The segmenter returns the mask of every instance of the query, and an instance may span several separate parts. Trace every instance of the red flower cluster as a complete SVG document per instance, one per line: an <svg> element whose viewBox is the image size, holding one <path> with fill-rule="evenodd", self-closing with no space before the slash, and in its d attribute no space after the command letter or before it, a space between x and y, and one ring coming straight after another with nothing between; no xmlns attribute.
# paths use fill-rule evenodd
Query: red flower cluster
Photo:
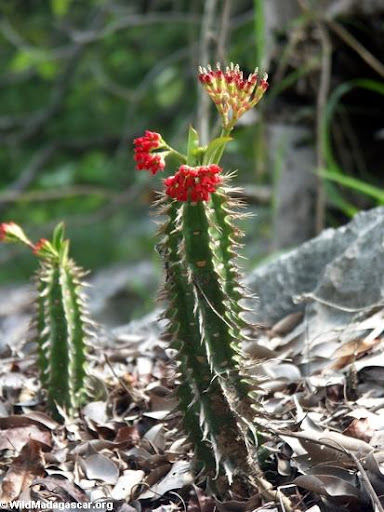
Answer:
<svg viewBox="0 0 384 512"><path fill-rule="evenodd" d="M33 251L35 255L40 255L40 253L44 254L45 250L50 246L50 244L48 240L44 238L41 238L34 246Z"/></svg>
<svg viewBox="0 0 384 512"><path fill-rule="evenodd" d="M248 78L244 78L243 71L241 71L238 65L232 64L223 71L222 71L218 62L217 69L213 70L209 65L207 68L199 67L199 73L198 78L215 104L220 114L223 118L224 127L231 129L239 118L246 112L255 106L261 99L268 87L267 78L269 77L265 73L262 78L259 78L257 67L254 73L249 74ZM231 116L229 115L231 110Z"/></svg>
<svg viewBox="0 0 384 512"><path fill-rule="evenodd" d="M165 157L169 152L151 153L155 150L167 147L160 134L153 132L147 130L144 136L135 139L134 142L135 147L134 150L135 153L134 158L137 164L136 166L138 170L148 170L154 175L160 170L164 170L165 166Z"/></svg>
<svg viewBox="0 0 384 512"><path fill-rule="evenodd" d="M211 193L215 192L218 186L222 183L222 179L218 174L223 171L217 164L212 164L207 166L193 167L182 165L178 170L175 175L164 180L167 195L179 201L186 201L190 200L193 202L204 201L208 201Z"/></svg>

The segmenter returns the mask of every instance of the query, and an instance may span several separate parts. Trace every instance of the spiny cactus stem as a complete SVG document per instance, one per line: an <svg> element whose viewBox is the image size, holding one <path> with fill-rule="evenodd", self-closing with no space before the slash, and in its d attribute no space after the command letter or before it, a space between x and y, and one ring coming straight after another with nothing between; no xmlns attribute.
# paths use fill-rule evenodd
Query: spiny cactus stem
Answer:
<svg viewBox="0 0 384 512"><path fill-rule="evenodd" d="M48 406L58 420L62 419L56 406L62 407L70 414L78 407L83 404L87 394L85 383L86 377L87 338L90 334L88 328L90 323L86 317L80 290L80 280L82 273L74 264L72 260L51 258L41 262L41 267L37 277L39 294L36 322L37 333L38 361L42 386L46 389L48 398Z"/></svg>
<svg viewBox="0 0 384 512"><path fill-rule="evenodd" d="M70 381L67 370L70 363L70 351L67 343L68 339L67 327L63 305L63 291L60 282L60 266L57 264L50 269L51 278L49 285L49 290L46 297L45 304L47 319L49 323L49 368L48 393L48 405L54 411L56 401L69 410L72 406L70 386Z"/></svg>
<svg viewBox="0 0 384 512"><path fill-rule="evenodd" d="M198 299L199 306L204 324L204 339L209 350L208 357L217 375L227 379L233 384L242 397L248 395L249 391L247 384L240 379L235 361L236 353L232 345L233 341L233 330L226 319L226 306L230 302L219 277L220 273L214 266L215 258L210 245L209 224L204 203L186 203L183 208L183 231L186 256Z"/></svg>
<svg viewBox="0 0 384 512"><path fill-rule="evenodd" d="M72 397L72 402L80 404L85 396L86 392L84 385L86 374L85 370L87 349L85 341L86 339L86 323L88 322L84 314L84 304L79 292L81 273L79 269L74 266L73 262L69 260L62 272L62 286L65 291L64 300L64 306L66 319L68 327L68 334L69 338L68 343L71 348L72 358L72 363L69 368Z"/></svg>
<svg viewBox="0 0 384 512"><path fill-rule="evenodd" d="M167 207L168 220L163 227L164 239L162 245L162 252L166 260L167 268L167 275L166 286L169 304L168 305L169 330L172 336L172 346L177 350L178 369L181 375L181 380L177 390L180 403L180 408L183 412L183 422L189 437L193 444L198 459L202 461L208 473L217 473L219 465L219 458L206 446L206 440L214 446L214 441L219 431L218 416L214 416L209 402L210 396L206 391L210 387L211 377L210 369L200 337L198 322L195 313L195 299L187 278L187 273L179 253L182 236L178 224L179 211L174 202Z"/></svg>

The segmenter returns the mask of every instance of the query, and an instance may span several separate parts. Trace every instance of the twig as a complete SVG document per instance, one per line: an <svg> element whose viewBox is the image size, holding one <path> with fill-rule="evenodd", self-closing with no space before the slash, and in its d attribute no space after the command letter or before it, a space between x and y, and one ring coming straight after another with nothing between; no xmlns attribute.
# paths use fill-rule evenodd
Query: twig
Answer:
<svg viewBox="0 0 384 512"><path fill-rule="evenodd" d="M210 49L212 41L214 37L214 23L216 11L217 0L206 0L202 22L199 50L199 64L206 66L210 61L210 57L211 53ZM210 99L208 95L203 92L201 88L199 88L197 115L197 128L200 135L201 142L203 145L208 143L209 137L209 123Z"/></svg>
<svg viewBox="0 0 384 512"><path fill-rule="evenodd" d="M384 65L351 34L341 25L337 22L333 20L329 19L325 19L324 21L331 29L334 32L349 46L373 69L384 79Z"/></svg>
<svg viewBox="0 0 384 512"><path fill-rule="evenodd" d="M355 463L357 468L360 472L363 481L366 487L371 500L374 507L376 506L377 512L384 512L384 510L375 490L374 489L365 470L363 466L356 456L351 452L345 450L346 454L353 459Z"/></svg>
<svg viewBox="0 0 384 512"><path fill-rule="evenodd" d="M88 44L107 37L121 30L131 27L165 23L167 24L176 23L196 24L200 21L198 16L175 12L171 13L161 13L159 12L148 15L139 15L133 14L126 16L122 16L116 21L112 22L101 30L77 31L74 30L70 35L73 41L79 44Z"/></svg>
<svg viewBox="0 0 384 512"><path fill-rule="evenodd" d="M231 0L224 0L224 3L220 23L220 27L218 36L217 47L217 60L221 62L225 61L227 57L227 45L228 37L230 30L230 25L229 21L231 16L231 10L232 4Z"/></svg>
<svg viewBox="0 0 384 512"><path fill-rule="evenodd" d="M294 297L294 303L300 303L300 302L312 300L319 303L334 309L350 313L358 313L366 311L370 311L372 309L376 307L380 307L383 303L379 302L366 306L359 308L352 308L331 302L324 299L311 292L307 293L303 293Z"/></svg>
<svg viewBox="0 0 384 512"><path fill-rule="evenodd" d="M25 190L35 179L37 175L40 170L53 156L57 149L56 144L50 144L37 151L28 165L24 168L17 179L12 183L8 187L8 191L14 193Z"/></svg>
<svg viewBox="0 0 384 512"><path fill-rule="evenodd" d="M315 223L316 232L319 233L324 229L325 221L325 214L326 200L325 189L323 179L319 174L324 168L326 163L324 133L324 127L326 106L330 88L331 74L331 60L332 48L328 32L322 21L317 23L319 32L322 52L320 82L317 96L316 107L316 152L317 180L316 218Z"/></svg>
<svg viewBox="0 0 384 512"><path fill-rule="evenodd" d="M325 219L325 212L326 198L323 180L319 173L324 169L326 161L324 143L324 127L325 111L330 88L331 74L331 62L332 46L326 26L321 18L315 18L315 25L317 26L320 38L321 52L321 64L320 81L316 101L316 157L317 179L316 217L315 222L316 233L320 233L324 229ZM307 0L297 0L300 6L304 12L311 12Z"/></svg>
<svg viewBox="0 0 384 512"><path fill-rule="evenodd" d="M19 144L35 136L51 118L55 116L60 110L64 99L71 85L75 70L80 59L84 46L76 46L63 72L57 80L55 85L49 102L47 106L33 114L30 118L26 120L20 133L13 135L4 138L4 141L13 144Z"/></svg>

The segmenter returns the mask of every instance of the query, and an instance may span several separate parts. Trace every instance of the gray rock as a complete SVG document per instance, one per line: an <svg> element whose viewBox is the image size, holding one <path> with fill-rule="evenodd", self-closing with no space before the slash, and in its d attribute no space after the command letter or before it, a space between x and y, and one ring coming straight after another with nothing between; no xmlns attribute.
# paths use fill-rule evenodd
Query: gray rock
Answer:
<svg viewBox="0 0 384 512"><path fill-rule="evenodd" d="M305 310L305 325L298 326L308 339L332 336L332 330L343 330L358 313L378 304L384 304L384 206L357 215L350 223L337 229L326 229L322 234L299 247L279 257L274 261L257 268L247 277L246 283L248 288L259 297L256 309L257 321L269 326L294 311ZM101 341L106 344L115 342L134 343L145 337L150 346L158 342L161 328L157 321L160 311L153 311L145 317L127 324L132 318L131 314L140 302L140 294L133 294L138 288L131 286L139 279L150 295L155 289L157 284L149 265L136 267L107 269L93 279L93 286L90 298L90 310L98 319L107 318L107 327ZM8 289L0 294L1 311L0 318L0 348L24 336L30 311L31 287L18 288L13 295ZM115 325L123 325L114 329Z"/></svg>
<svg viewBox="0 0 384 512"><path fill-rule="evenodd" d="M257 320L263 324L271 325L291 312L304 309L305 303L296 300L301 296L312 293L317 303L332 303L339 311L352 312L384 301L384 206L375 209L357 214L350 223L337 229L327 229L317 237L297 248L281 256L274 261L258 268L249 275L246 281L248 288L259 297L257 312Z"/></svg>
<svg viewBox="0 0 384 512"><path fill-rule="evenodd" d="M114 327L126 323L134 318L140 317L151 310L153 306L152 299L155 296L159 281L159 272L151 261L144 261L137 264L125 265L119 264L98 271L90 280L90 286L87 290L87 294L89 299L89 308L93 319L102 324L108 327Z"/></svg>

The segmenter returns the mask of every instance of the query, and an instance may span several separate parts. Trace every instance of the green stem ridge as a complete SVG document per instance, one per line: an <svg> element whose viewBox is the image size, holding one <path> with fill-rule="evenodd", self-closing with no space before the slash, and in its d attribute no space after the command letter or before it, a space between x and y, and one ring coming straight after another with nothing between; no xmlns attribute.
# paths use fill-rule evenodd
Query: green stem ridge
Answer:
<svg viewBox="0 0 384 512"><path fill-rule="evenodd" d="M83 272L70 260L63 262L58 259L41 260L41 267L37 275L38 285L38 296L35 326L37 331L36 338L38 349L38 361L41 382L47 393L48 406L56 416L59 416L58 406L70 413L76 408L83 404L86 397L86 371L87 341L90 335L90 329L91 323L87 318L83 300L80 289Z"/></svg>

